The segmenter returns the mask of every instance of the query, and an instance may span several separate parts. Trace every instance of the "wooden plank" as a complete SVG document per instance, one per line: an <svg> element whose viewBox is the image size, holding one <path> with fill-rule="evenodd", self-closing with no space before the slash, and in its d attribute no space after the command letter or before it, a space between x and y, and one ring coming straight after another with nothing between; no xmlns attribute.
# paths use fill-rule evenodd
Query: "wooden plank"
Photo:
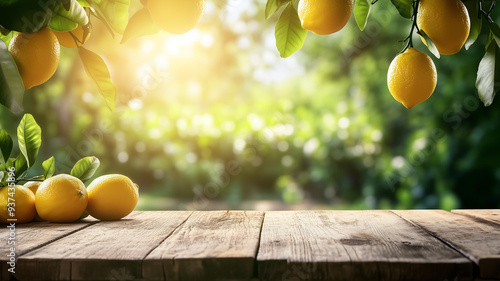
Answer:
<svg viewBox="0 0 500 281"><path fill-rule="evenodd" d="M500 210L496 209L497 210L489 209L465 209L461 210L452 210L452 213L454 213L468 216L485 220L499 224L500 224Z"/></svg>
<svg viewBox="0 0 500 281"><path fill-rule="evenodd" d="M393 211L402 217L424 228L436 237L447 243L479 265L479 277L484 278L500 279L500 225L468 217L439 210L413 210L409 211Z"/></svg>
<svg viewBox="0 0 500 281"><path fill-rule="evenodd" d="M213 211L211 212L195 212L189 219L158 247L147 256L143 263L143 275L146 279L159 280L222 280L227 279L246 280L251 279L254 274L255 260L259 242L260 230L265 212L247 211Z"/></svg>
<svg viewBox="0 0 500 281"><path fill-rule="evenodd" d="M17 274L12 274L7 270L11 267L6 263L10 258L6 255L10 254L10 248L15 247L15 254L16 258L30 251L48 244L56 240L75 232L87 227L96 222L94 219L87 219L70 224L42 222L38 222L25 224L15 224L15 235L13 239L9 240L9 236L11 236L11 232L7 225L3 225L0 234L0 241L2 241L2 247L0 247L0 274L1 280L8 280L12 277L17 277ZM8 241L12 241L16 244L8 245ZM18 269L16 265L16 273Z"/></svg>
<svg viewBox="0 0 500 281"><path fill-rule="evenodd" d="M59 280L63 279L80 280L121 280L140 279L142 274L142 261L144 257L164 240L180 225L187 219L192 212L142 212L136 211L120 221L101 222L64 237L52 243L21 256L18 262L20 280Z"/></svg>
<svg viewBox="0 0 500 281"><path fill-rule="evenodd" d="M258 276L263 280L433 280L473 280L473 266L470 261L427 233L422 229L411 224L389 211L285 211L281 212L267 212L263 223L258 258Z"/></svg>

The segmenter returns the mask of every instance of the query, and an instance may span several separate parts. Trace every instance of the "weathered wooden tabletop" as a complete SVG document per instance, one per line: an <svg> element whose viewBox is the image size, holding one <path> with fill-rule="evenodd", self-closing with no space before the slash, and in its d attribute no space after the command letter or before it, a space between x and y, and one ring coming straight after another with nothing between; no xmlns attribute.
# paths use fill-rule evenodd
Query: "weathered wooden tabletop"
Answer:
<svg viewBox="0 0 500 281"><path fill-rule="evenodd" d="M43 222L15 226L15 253L17 257L14 275L9 272L8 256L11 246L7 245L11 230L3 226L0 233L0 240L4 241L0 250L1 280L10 280L13 276L19 280L296 280L500 280L500 210L458 210L451 212L436 210L413 210L409 211L229 211L193 212L189 211L135 212L121 221L103 222L88 219L78 223L60 224Z"/></svg>

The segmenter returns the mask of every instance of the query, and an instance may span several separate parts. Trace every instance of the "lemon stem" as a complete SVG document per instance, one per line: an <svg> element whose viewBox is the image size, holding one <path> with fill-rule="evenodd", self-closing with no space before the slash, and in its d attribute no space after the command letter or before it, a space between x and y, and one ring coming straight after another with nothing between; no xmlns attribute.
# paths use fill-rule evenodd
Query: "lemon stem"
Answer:
<svg viewBox="0 0 500 281"><path fill-rule="evenodd" d="M405 47L402 51L401 53L405 52L407 49L412 48L413 48L413 43L412 36L415 29L415 27L418 33L419 29L417 25L417 18L418 8L420 0L415 0L417 1L413 1L412 6L413 4L413 13L411 18L412 22L410 33L406 39L403 41L408 41L407 45Z"/></svg>

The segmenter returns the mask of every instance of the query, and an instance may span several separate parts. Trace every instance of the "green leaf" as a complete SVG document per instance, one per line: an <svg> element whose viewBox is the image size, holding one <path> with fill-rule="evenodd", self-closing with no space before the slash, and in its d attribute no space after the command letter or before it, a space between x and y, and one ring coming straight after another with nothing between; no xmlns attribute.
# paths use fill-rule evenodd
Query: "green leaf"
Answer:
<svg viewBox="0 0 500 281"><path fill-rule="evenodd" d="M99 15L118 33L123 34L124 31L128 22L129 16L128 12L130 4L130 0L108 0L104 1L94 1L92 6Z"/></svg>
<svg viewBox="0 0 500 281"><path fill-rule="evenodd" d="M31 114L25 114L18 127L17 132L19 148L26 159L29 168L33 165L38 155L39 149L41 145L41 129Z"/></svg>
<svg viewBox="0 0 500 281"><path fill-rule="evenodd" d="M299 18L297 12L291 3L290 3L281 15L276 25L275 29L276 45L281 57L284 58L288 57L297 51L302 48L305 39L307 34L307 30L303 29Z"/></svg>
<svg viewBox="0 0 500 281"><path fill-rule="evenodd" d="M431 53L439 59L440 58L440 54L437 48L433 42L428 36L425 32L424 30L420 29L417 33L421 36L422 36L424 42Z"/></svg>
<svg viewBox="0 0 500 281"><path fill-rule="evenodd" d="M100 164L100 162L98 158L91 156L92 157L87 157L83 158L76 163L72 169L70 173L73 176L78 178L84 182L91 178L94 174L98 168Z"/></svg>
<svg viewBox="0 0 500 281"><path fill-rule="evenodd" d="M16 179L18 179L23 176L23 174L28 168L28 164L24 155L20 154L19 154L17 158L15 159L14 164L15 169Z"/></svg>
<svg viewBox="0 0 500 281"><path fill-rule="evenodd" d="M481 31L482 25L482 21L480 17L479 16L479 0L470 0L465 2L465 5L468 11L469 16L470 20L470 30L468 38L465 43L465 49L468 50L474 43L478 37Z"/></svg>
<svg viewBox="0 0 500 281"><path fill-rule="evenodd" d="M497 24L492 22L488 22L488 25L490 29L490 34L495 41L498 46L500 46L500 28Z"/></svg>
<svg viewBox="0 0 500 281"><path fill-rule="evenodd" d="M10 156L12 150L13 144L12 138L11 138L7 132L6 130L0 129L0 164L5 164L6 160L7 161Z"/></svg>
<svg viewBox="0 0 500 281"><path fill-rule="evenodd" d="M361 31L365 28L367 21L369 15L371 10L371 5L372 7L370 0L356 0L356 1L354 9L354 14L356 22Z"/></svg>
<svg viewBox="0 0 500 281"><path fill-rule="evenodd" d="M0 39L0 103L14 113L17 114L23 111L22 102L23 104L23 96L25 91L23 82L20 75L16 64L12 56L8 50L6 44Z"/></svg>
<svg viewBox="0 0 500 281"><path fill-rule="evenodd" d="M44 172L44 179L48 179L49 178L54 174L55 170L55 159L53 156L42 163L43 170Z"/></svg>
<svg viewBox="0 0 500 281"><path fill-rule="evenodd" d="M500 88L500 50L497 44L494 44L491 39L487 46L486 52L479 64L477 75L476 84L476 89L477 87L479 97L485 106L491 105L496 94Z"/></svg>
<svg viewBox="0 0 500 281"><path fill-rule="evenodd" d="M109 109L112 111L114 110L116 101L116 88L111 80L109 71L105 63L101 57L94 53L82 47L78 47L78 51L81 59L89 76L94 80L98 87L99 91L103 96Z"/></svg>
<svg viewBox="0 0 500 281"><path fill-rule="evenodd" d="M0 40L4 41L6 46L9 46L10 42L14 36L17 32L13 31L11 31L5 35L1 34L0 35Z"/></svg>
<svg viewBox="0 0 500 281"><path fill-rule="evenodd" d="M265 12L265 18L267 19L271 17L276 11L284 5L290 2L290 0L268 0L266 5Z"/></svg>
<svg viewBox="0 0 500 281"><path fill-rule="evenodd" d="M391 0L392 3L396 8L398 10L399 14L405 18L410 19L412 15L412 11L413 9L412 4L413 0Z"/></svg>
<svg viewBox="0 0 500 281"><path fill-rule="evenodd" d="M89 3L85 0L77 0L81 6L87 8L87 7L89 8L91 7Z"/></svg>
<svg viewBox="0 0 500 281"><path fill-rule="evenodd" d="M50 22L49 27L53 30L61 32L66 32L74 30L78 25L84 26L88 24L89 18L83 7L79 3L77 0L69 0L70 7L69 11L63 8L62 4L60 4L60 7L57 11L53 16Z"/></svg>
<svg viewBox="0 0 500 281"><path fill-rule="evenodd" d="M159 33L160 29L152 20L150 16L149 12L145 7L133 15L130 19L124 32L121 44L125 43L129 40L137 38L141 36L154 34Z"/></svg>

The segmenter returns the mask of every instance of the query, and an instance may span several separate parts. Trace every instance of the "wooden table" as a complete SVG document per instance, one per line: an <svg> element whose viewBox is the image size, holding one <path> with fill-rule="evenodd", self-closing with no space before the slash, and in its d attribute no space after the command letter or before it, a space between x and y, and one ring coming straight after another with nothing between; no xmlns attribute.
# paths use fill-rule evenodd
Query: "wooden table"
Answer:
<svg viewBox="0 0 500 281"><path fill-rule="evenodd" d="M179 211L145 212L137 211L120 221L104 222L88 219L77 223L61 224L42 222L16 226L16 254L18 258L14 276L20 280L295 280L500 280L500 210L458 210L451 212L436 210L411 210L407 211L220 211L203 212ZM0 233L1 247L1 280L10 280L7 261L9 230L3 225Z"/></svg>

